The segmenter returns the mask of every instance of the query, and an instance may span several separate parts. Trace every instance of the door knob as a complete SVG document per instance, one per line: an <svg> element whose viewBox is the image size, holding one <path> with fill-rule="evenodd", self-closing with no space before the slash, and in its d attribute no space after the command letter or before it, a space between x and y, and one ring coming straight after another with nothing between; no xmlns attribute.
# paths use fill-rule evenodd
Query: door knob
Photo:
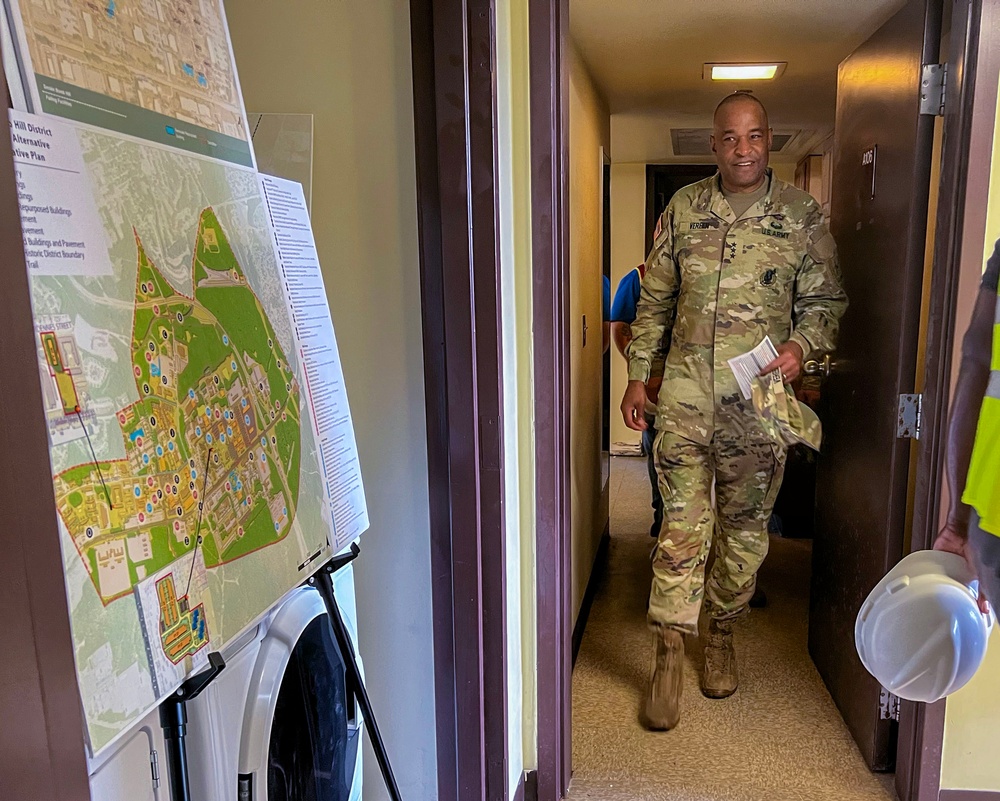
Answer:
<svg viewBox="0 0 1000 801"><path fill-rule="evenodd" d="M806 375L815 376L820 376L827 379L830 375L832 370L832 363L830 355L826 354L821 360L811 359L805 362L803 367L803 371Z"/></svg>

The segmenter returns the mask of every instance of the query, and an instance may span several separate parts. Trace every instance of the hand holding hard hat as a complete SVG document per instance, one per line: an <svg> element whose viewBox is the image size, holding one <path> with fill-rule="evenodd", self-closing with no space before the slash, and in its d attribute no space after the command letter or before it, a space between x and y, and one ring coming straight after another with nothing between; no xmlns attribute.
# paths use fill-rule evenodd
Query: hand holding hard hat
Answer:
<svg viewBox="0 0 1000 801"><path fill-rule="evenodd" d="M786 448L801 444L818 451L820 447L822 436L822 429L820 421L815 412L807 405L799 403L791 386L785 384L779 372L775 371L764 376L756 377L751 384L751 400L758 419L764 430L775 443Z"/></svg>
<svg viewBox="0 0 1000 801"><path fill-rule="evenodd" d="M944 551L920 551L907 555L874 588L860 610L855 627L856 646L863 665L888 691L905 700L931 703L951 694L966 684L982 664L995 620L992 610L980 611L978 600L978 584L966 560L957 554Z"/></svg>

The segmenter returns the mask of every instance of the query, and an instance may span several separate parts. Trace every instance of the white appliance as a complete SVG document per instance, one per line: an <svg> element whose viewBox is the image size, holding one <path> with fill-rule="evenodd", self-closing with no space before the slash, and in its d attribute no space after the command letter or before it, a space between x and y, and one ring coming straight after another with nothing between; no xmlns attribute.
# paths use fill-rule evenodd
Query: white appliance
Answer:
<svg viewBox="0 0 1000 801"><path fill-rule="evenodd" d="M162 775L165 756L165 745L157 711L155 709L127 736L98 760L91 760L89 765L91 801L169 801L169 790Z"/></svg>
<svg viewBox="0 0 1000 801"><path fill-rule="evenodd" d="M361 801L362 720L345 667L347 657L339 651L321 594L312 588L296 588L271 610L262 622L222 650L227 667L198 697L187 703L188 725L186 743L192 801ZM165 751L158 711L153 712L111 753L91 765L92 801L170 801ZM357 620L353 569L349 564L333 575L336 600L357 652Z"/></svg>

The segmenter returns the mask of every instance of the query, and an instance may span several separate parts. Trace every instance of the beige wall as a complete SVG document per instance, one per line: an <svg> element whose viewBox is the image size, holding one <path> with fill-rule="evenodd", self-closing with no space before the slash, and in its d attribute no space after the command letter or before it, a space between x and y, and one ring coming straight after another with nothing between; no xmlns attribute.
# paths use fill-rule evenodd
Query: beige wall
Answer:
<svg viewBox="0 0 1000 801"><path fill-rule="evenodd" d="M999 100L996 112L997 125L993 140L989 195L982 251L982 267L984 270L986 261L993 252L996 240L1000 235L1000 134L1000 102Z"/></svg>
<svg viewBox="0 0 1000 801"><path fill-rule="evenodd" d="M607 495L602 486L601 445L602 323L601 194L603 162L601 149L610 150L610 118L607 107L577 51L570 46L569 102L570 106L570 310L570 468L572 513L573 607L574 623L579 612L601 537L608 519ZM585 347L582 336L584 315L588 328Z"/></svg>
<svg viewBox="0 0 1000 801"><path fill-rule="evenodd" d="M992 636L986 659L978 672L964 688L949 697L946 702L946 721L942 759L941 787L947 789L988 790L1000 790L1000 761L996 757L996 743L1000 733L1000 635L995 631Z"/></svg>
<svg viewBox="0 0 1000 801"><path fill-rule="evenodd" d="M796 163L784 163L786 162L775 163L771 162L771 167L775 176L784 181L793 185L795 182Z"/></svg>
<svg viewBox="0 0 1000 801"><path fill-rule="evenodd" d="M536 673L535 500L531 223L528 0L496 0L499 192L503 360L505 501L507 593L508 800L513 797L523 772L536 767Z"/></svg>
<svg viewBox="0 0 1000 801"><path fill-rule="evenodd" d="M1000 761L996 757L995 744L1000 736L1000 639L994 630L986 660L972 681L961 690L948 698L946 704L946 721L942 762L941 787L949 789L1000 790ZM959 285L953 365L955 380L960 363L961 339L968 325L986 260L1000 234L1000 136L994 135L992 143L981 141L975 126L970 151L970 162L975 163L978 156L992 152L990 191L985 223L971 214L964 231L961 275ZM1000 123L1000 110L995 107L997 95L991 94L989 108L975 110L977 115L990 113ZM942 511L944 515L948 499L946 494Z"/></svg>
<svg viewBox="0 0 1000 801"><path fill-rule="evenodd" d="M363 4L308 0L289 3L228 0L226 5L246 106L260 112L298 112L315 114L315 144L312 219L351 401L371 520L356 568L361 653L365 663L367 683L404 797L429 800L437 794L427 473L409 20L406 0L372 0ZM365 799L386 798L375 758L366 753L364 785Z"/></svg>
<svg viewBox="0 0 1000 801"><path fill-rule="evenodd" d="M645 163L613 163L611 170L611 213L612 299L619 283L624 276L645 260L646 167ZM611 363L612 367L610 408L611 428L610 437L612 453L624 446L637 446L640 441L640 434L626 427L619 409L628 379L627 363L612 343Z"/></svg>

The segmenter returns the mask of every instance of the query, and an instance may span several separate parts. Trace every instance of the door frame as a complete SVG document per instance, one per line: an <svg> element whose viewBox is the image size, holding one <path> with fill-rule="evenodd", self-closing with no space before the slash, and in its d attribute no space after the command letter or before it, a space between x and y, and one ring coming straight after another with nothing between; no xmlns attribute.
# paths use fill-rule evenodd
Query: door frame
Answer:
<svg viewBox="0 0 1000 801"><path fill-rule="evenodd" d="M973 190L981 183L976 172L970 170L963 154L967 153L973 117L977 72L982 73L985 62L994 69L1000 62L1000 47L979 56L979 30L983 18L982 0L952 0L952 21L949 52L948 96L952 99L945 115L939 212L934 223L936 232L925 372L928 390L924 404L925 436L917 443L921 480L916 483L913 549L930 547L937 532L951 368L951 353L954 340L954 281L960 267L963 209L976 198L965 187L971 176ZM941 756L944 728L944 701L930 706L903 703L897 751L897 774L905 779L898 787L902 801L938 801L940 782ZM544 97L553 86L565 86L566 74L560 59L532 61L531 92ZM562 731L546 731L540 716L538 737L540 756L543 742L548 749L564 749L561 764L569 764L570 722L564 722ZM565 8L562 13L546 16L546 21L559 27L559 31L530 32L533 50L537 36L539 50L551 42L564 42L569 23ZM548 139L532 139L533 159L540 155L564 154L569 133L560 140L557 127L551 126ZM557 697L559 689L569 685L569 675L554 677L539 668L538 698ZM539 633L541 637L543 605L551 609L558 604L542 595L556 592L557 582L538 582ZM536 236L548 236L543 246L557 252L566 246L565 230L536 231ZM1000 13L988 15L991 27L1000 43ZM539 758L539 789L544 784L546 764ZM996 80L991 81L992 109L996 109ZM538 799L556 801L561 795L539 793ZM544 243L535 242L536 254ZM990 143L993 122L990 116Z"/></svg>
<svg viewBox="0 0 1000 801"><path fill-rule="evenodd" d="M571 776L572 590L569 425L569 281L569 75L567 55L569 0L532 1L529 5L530 119L532 226L536 490L537 747L536 801L559 801L567 792Z"/></svg>
<svg viewBox="0 0 1000 801"><path fill-rule="evenodd" d="M985 227L986 202L989 192L989 171L970 169L971 155L991 161L1000 55L992 44L1000 42L1000 14L978 0L952 0L945 111L938 208L935 224L932 276L928 312L921 436L917 441L917 458L911 550L930 548L939 530L955 337L957 287L963 264L963 242L967 234L974 236L975 226ZM903 701L900 705L900 724L897 750L896 789L903 801L937 801L939 796L946 708L946 699L930 705ZM981 136L984 118L988 118L988 137ZM993 35L981 37L984 25ZM980 144L972 150L977 133ZM976 79L992 76L985 82Z"/></svg>
<svg viewBox="0 0 1000 801"><path fill-rule="evenodd" d="M499 366L502 362L499 337L496 170L494 6L492 0L410 0L431 514L439 799L505 799L507 752L505 691L505 640L502 506L501 419ZM569 449L568 202L568 0L529 4L530 113L535 408L536 412L537 769L524 797L560 801L571 778L571 666ZM981 171L970 170L967 157L975 116L989 105L974 91L977 75L991 75L990 143L1000 63L1000 48L979 48L980 25L988 27L991 43L1000 41L1000 11L984 10L982 0L952 0L952 21L947 109L927 344L924 434L918 442L919 477L915 489L914 548L928 547L937 532L955 320L954 284L975 201L982 196ZM902 801L938 801L945 706L943 702L929 706L902 704L897 764Z"/></svg>
<svg viewBox="0 0 1000 801"><path fill-rule="evenodd" d="M611 219L611 159L609 153L602 143L600 148L601 162L601 256L602 277L608 278L610 288L609 311L614 298L616 288L612 280ZM603 471L605 455L610 459L611 444L610 440L611 422L611 394L612 356L616 349L609 331L609 348L602 356L602 435L601 446ZM602 335L604 325L611 325L610 320L602 320Z"/></svg>
<svg viewBox="0 0 1000 801"><path fill-rule="evenodd" d="M506 560L504 519L502 346L499 273L494 6L492 0L410 0L416 171L429 484L438 794L439 801L507 801Z"/></svg>

